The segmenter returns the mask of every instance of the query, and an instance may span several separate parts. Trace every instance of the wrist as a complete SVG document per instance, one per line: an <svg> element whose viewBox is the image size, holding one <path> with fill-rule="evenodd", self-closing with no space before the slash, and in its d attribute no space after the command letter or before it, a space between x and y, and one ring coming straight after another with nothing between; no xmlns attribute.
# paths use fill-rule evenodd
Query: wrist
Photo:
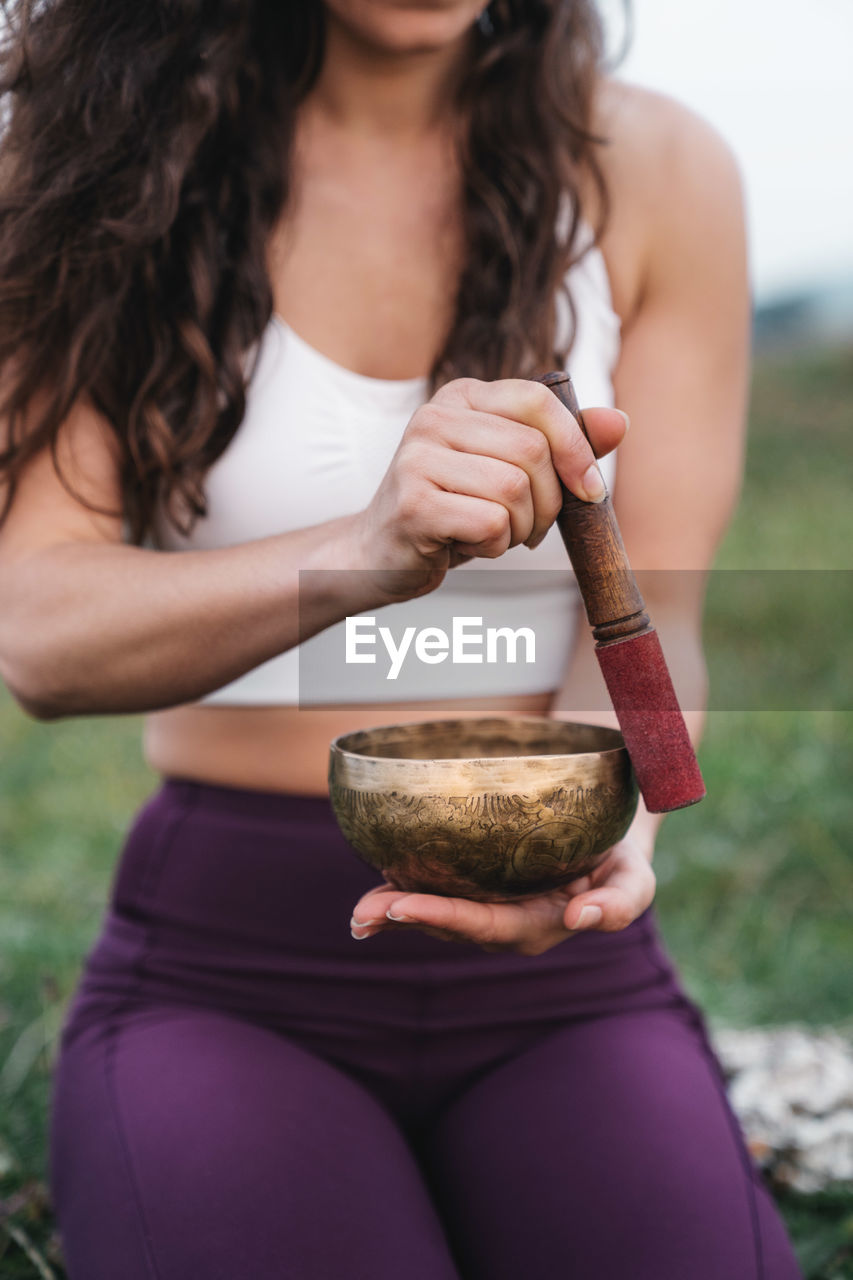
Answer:
<svg viewBox="0 0 853 1280"><path fill-rule="evenodd" d="M360 609L377 608L406 601L428 593L436 588L445 576L447 565L436 566L403 542L390 541L376 532L372 525L372 514L369 508L354 515L348 534L347 556L360 581L360 588L363 599Z"/></svg>
<svg viewBox="0 0 853 1280"><path fill-rule="evenodd" d="M629 839L638 847L649 862L653 860L657 835L664 815L658 814L650 814L645 807L642 797L640 797L636 814L624 838Z"/></svg>
<svg viewBox="0 0 853 1280"><path fill-rule="evenodd" d="M386 603L367 567L360 513L343 516L302 532L302 548L296 548L299 554L298 587L301 639L305 639L318 630L349 616L358 614Z"/></svg>

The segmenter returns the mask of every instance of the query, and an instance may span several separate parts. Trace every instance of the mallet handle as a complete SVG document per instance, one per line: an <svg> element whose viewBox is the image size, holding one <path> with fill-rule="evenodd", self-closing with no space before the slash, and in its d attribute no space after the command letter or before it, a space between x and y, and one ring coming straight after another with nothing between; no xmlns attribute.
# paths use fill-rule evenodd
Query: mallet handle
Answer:
<svg viewBox="0 0 853 1280"><path fill-rule="evenodd" d="M563 505L556 521L571 560L595 640L601 644L643 634L652 628L640 592L629 563L609 494L599 503L591 503L578 498L563 486ZM538 379L550 388L587 434L570 377L566 372L551 372Z"/></svg>

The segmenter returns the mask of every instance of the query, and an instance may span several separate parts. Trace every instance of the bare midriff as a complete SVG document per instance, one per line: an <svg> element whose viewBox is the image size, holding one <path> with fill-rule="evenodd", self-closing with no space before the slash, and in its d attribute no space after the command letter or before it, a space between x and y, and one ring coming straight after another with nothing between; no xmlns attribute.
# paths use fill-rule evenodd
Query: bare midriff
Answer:
<svg viewBox="0 0 853 1280"><path fill-rule="evenodd" d="M177 707L147 715L145 726L145 759L153 770L165 776L262 791L281 791L293 795L325 795L328 791L329 744L340 735L378 724L478 716L546 716L553 694L521 694L499 699L488 698L442 703L388 703L342 707Z"/></svg>
<svg viewBox="0 0 853 1280"><path fill-rule="evenodd" d="M543 694L459 701L301 708L290 706L257 707L185 706L149 714L146 720L144 739L145 758L150 767L161 775L235 787L295 794L326 795L329 745L338 735L376 725L441 718L501 715L546 715L553 695Z"/></svg>

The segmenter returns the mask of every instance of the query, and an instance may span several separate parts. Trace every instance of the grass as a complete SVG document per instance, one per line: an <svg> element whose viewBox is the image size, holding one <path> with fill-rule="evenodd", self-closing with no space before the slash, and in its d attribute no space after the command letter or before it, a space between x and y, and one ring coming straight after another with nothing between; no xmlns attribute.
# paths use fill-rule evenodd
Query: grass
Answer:
<svg viewBox="0 0 853 1280"><path fill-rule="evenodd" d="M657 860L660 923L688 986L715 1022L742 1025L793 1021L852 1029L850 991L853 951L849 901L853 858L853 712L833 710L846 692L843 666L827 660L798 710L779 676L773 710L713 710L701 754L709 795L701 810L674 814L664 824ZM43 1189L47 1103L55 1033L86 949L94 937L119 847L131 814L154 785L139 750L139 723L136 719L83 720L46 726L31 722L0 692L0 1198L5 1200L6 1231L0 1226L0 1275L6 1280L63 1274ZM747 475L742 505L719 556L718 567L728 570L849 570L853 533L849 478L853 471L853 358L843 353L821 352L759 361L756 372ZM709 626L712 669L723 669L773 626L781 629L790 650L798 634L791 597L800 579L790 573L764 578L777 585L755 604L747 592L722 590L748 578L717 575ZM819 1196L779 1195L808 1280L843 1280L853 1277L853 1189L838 1186ZM824 656L836 653L852 620L847 575L837 571L825 613L834 630L822 641Z"/></svg>

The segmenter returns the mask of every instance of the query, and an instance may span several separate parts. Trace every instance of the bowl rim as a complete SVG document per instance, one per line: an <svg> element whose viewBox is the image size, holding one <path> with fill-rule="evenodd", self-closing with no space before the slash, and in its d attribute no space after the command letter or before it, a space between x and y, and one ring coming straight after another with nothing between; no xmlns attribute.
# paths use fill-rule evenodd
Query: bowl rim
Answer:
<svg viewBox="0 0 853 1280"><path fill-rule="evenodd" d="M413 767L442 764L472 764L497 767L523 761L542 760L556 761L565 760L579 761L604 756L615 756L628 753L621 731L612 725L603 725L531 715L494 715L478 717L436 717L432 720L402 721L379 725L373 725L366 729L351 730L334 738L330 744L330 757L336 755L367 765L371 762ZM476 722L523 723L541 725L561 724L586 729L600 729L616 735L620 740L617 745L589 751L541 753L526 755L492 756L439 756L427 758L365 754L342 745L345 740L364 733L377 733L393 729L411 728L415 729L428 724L476 723Z"/></svg>

